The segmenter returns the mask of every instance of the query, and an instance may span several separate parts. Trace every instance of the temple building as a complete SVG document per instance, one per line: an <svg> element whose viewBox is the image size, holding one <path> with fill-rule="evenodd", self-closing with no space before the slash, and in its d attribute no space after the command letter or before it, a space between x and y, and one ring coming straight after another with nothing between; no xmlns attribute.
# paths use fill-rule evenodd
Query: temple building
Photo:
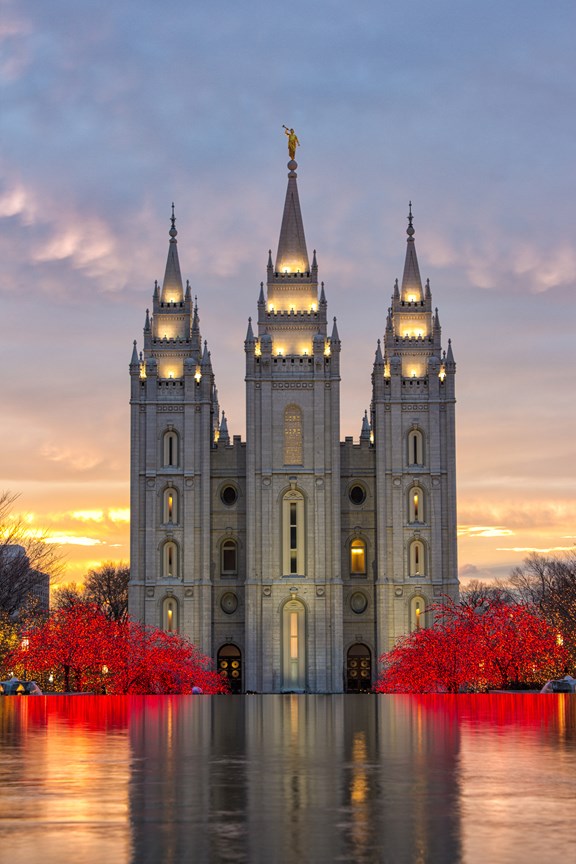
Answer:
<svg viewBox="0 0 576 864"><path fill-rule="evenodd" d="M421 282L410 207L403 278L395 283L390 307L382 315L383 341L368 331L375 317L372 309L366 320L366 333L375 343L371 403L363 418L359 439L340 440L340 335L335 318L329 320L327 295L315 255L308 255L297 184L297 162L291 157L277 253L269 253L265 283L261 283L255 319L249 318L244 346L246 370L246 441L229 435L225 414L220 407L210 353L201 338L198 305L181 274L173 209L164 281L155 284L151 313L147 309L141 353L135 341L131 362L131 557L130 612L137 620L188 636L216 664L237 692L360 692L370 688L378 673L378 659L401 635L426 624L429 604L444 595L457 596L455 437L455 364L450 343L443 351L438 310L433 308L430 284Z"/></svg>

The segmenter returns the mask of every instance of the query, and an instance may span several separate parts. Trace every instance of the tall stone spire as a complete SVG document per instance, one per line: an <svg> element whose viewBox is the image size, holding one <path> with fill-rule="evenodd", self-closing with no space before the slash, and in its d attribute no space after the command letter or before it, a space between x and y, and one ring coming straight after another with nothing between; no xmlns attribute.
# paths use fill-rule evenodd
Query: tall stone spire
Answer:
<svg viewBox="0 0 576 864"><path fill-rule="evenodd" d="M178 233L175 227L174 205L172 202L171 228L169 232L170 238L166 267L161 294L161 303L179 303L183 301L183 287L178 255L176 238Z"/></svg>
<svg viewBox="0 0 576 864"><path fill-rule="evenodd" d="M310 271L297 185L296 161L292 159L288 164L289 169L287 190L276 259L275 272L280 273L306 273Z"/></svg>
<svg viewBox="0 0 576 864"><path fill-rule="evenodd" d="M412 205L410 200L409 205L409 214L408 218L409 224L407 231L408 236L406 254L402 284L401 297L404 302L420 302L423 298L422 286L415 246L414 237L415 230L413 224Z"/></svg>

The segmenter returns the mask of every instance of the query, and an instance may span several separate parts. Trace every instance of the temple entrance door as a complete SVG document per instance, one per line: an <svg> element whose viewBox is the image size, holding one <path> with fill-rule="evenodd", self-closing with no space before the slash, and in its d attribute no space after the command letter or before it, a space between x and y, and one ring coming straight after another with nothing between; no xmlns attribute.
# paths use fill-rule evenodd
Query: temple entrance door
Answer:
<svg viewBox="0 0 576 864"><path fill-rule="evenodd" d="M346 680L346 692L351 693L370 692L372 684L371 679L371 653L369 647L361 643L356 643L349 648L347 655Z"/></svg>
<svg viewBox="0 0 576 864"><path fill-rule="evenodd" d="M230 686L231 693L241 693L243 689L242 678L242 662L240 649L236 646L232 644L226 644L219 649L217 657L217 662L218 672L227 679Z"/></svg>
<svg viewBox="0 0 576 864"><path fill-rule="evenodd" d="M306 616L304 604L294 599L284 605L282 612L282 688L283 692L304 692L306 688Z"/></svg>

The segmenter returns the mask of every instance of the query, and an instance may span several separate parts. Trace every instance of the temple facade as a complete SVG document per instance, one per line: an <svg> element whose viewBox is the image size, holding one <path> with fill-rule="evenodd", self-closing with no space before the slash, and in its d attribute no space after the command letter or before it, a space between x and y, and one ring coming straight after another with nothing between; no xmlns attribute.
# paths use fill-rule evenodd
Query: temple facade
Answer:
<svg viewBox="0 0 576 864"><path fill-rule="evenodd" d="M131 361L131 556L130 615L144 622L188 636L217 666L237 692L359 692L369 689L378 674L378 658L403 634L427 624L429 604L444 595L457 596L455 437L455 364L450 343L443 351L438 310L433 308L430 284L421 282L410 208L402 282L396 281L380 339L376 328L371 403L363 418L359 440L340 440L340 334L335 320L328 317L327 292L319 277L316 255L308 256L297 183L297 163L291 158L277 254L269 254L265 283L261 283L255 320L249 319L244 347L246 368L246 441L229 435L225 414L220 408L210 353L201 336L197 301L181 276L174 211L163 285L155 284L151 314L147 309L141 353L135 341ZM374 315L367 316L366 335Z"/></svg>

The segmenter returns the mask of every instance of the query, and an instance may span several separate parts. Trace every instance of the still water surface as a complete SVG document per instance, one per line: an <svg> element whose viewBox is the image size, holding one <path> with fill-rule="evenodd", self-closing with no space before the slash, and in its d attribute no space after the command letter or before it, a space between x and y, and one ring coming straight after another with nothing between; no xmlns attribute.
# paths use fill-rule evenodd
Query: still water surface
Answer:
<svg viewBox="0 0 576 864"><path fill-rule="evenodd" d="M114 697L37 697L0 699L0 861L15 864L120 864L232 862L263 864L318 864L344 862L508 864L514 862L576 861L576 697L567 695L528 695L488 696L374 696Z"/></svg>

